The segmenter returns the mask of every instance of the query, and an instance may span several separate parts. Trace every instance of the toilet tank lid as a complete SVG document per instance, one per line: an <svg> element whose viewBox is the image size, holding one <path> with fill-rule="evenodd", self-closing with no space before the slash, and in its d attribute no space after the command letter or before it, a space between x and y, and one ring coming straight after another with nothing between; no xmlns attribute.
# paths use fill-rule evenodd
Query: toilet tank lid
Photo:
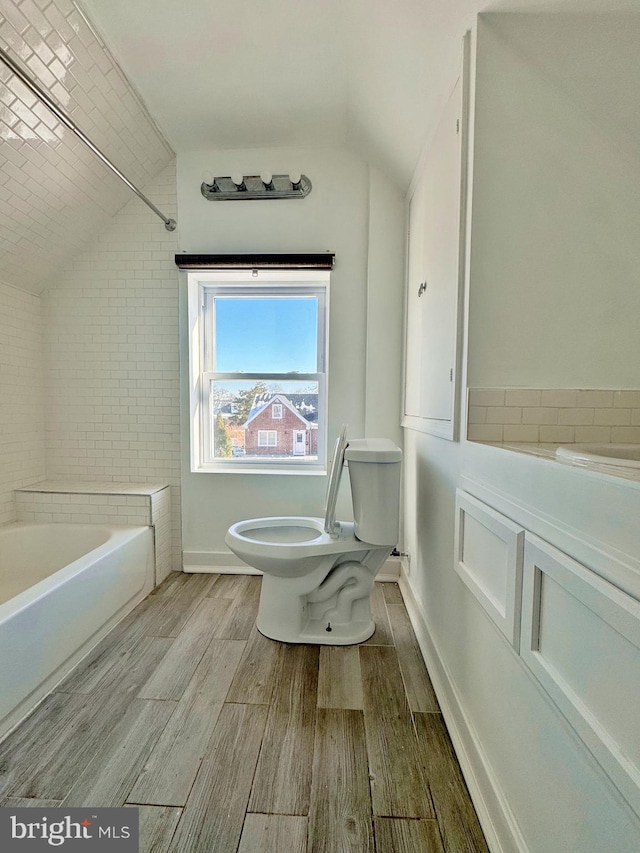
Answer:
<svg viewBox="0 0 640 853"><path fill-rule="evenodd" d="M349 441L345 454L345 461L351 461L377 463L390 463L399 462L402 457L402 452L400 448L396 446L392 440L381 438L366 438L364 439L354 439Z"/></svg>

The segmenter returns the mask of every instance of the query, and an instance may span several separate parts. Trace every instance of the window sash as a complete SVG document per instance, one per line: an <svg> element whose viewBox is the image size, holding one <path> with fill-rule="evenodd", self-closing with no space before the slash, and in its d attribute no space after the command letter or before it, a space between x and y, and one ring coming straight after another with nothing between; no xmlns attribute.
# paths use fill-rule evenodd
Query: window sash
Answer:
<svg viewBox="0 0 640 853"><path fill-rule="evenodd" d="M278 442L277 439L277 430L258 430L258 447L277 447Z"/></svg>

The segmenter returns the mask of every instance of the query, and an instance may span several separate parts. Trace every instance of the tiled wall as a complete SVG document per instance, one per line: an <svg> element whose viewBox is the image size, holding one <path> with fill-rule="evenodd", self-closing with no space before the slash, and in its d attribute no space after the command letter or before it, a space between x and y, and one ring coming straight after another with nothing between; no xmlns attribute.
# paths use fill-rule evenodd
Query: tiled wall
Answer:
<svg viewBox="0 0 640 853"><path fill-rule="evenodd" d="M567 389L471 388L469 392L468 440L495 442L602 443L640 443L640 390Z"/></svg>
<svg viewBox="0 0 640 853"><path fill-rule="evenodd" d="M46 428L47 478L56 480L168 483L171 487L173 566L179 570L181 558L180 513L179 370L178 321L178 277L174 259L177 238L135 197L100 235L93 248L78 255L65 269L62 277L44 294L47 407ZM151 187L154 199L171 215L176 216L175 164L170 164Z"/></svg>
<svg viewBox="0 0 640 853"><path fill-rule="evenodd" d="M0 131L2 167L0 171L0 280L38 293L53 271L79 251L130 197L130 192L0 61ZM0 0L0 45L64 108L87 136L136 184L143 188L171 161L173 154L104 45L71 0Z"/></svg>
<svg viewBox="0 0 640 853"><path fill-rule="evenodd" d="M17 520L27 522L114 525L152 526L154 530L154 555L156 584L162 583L172 569L172 541L170 488L141 489L140 494L116 484L93 484L85 491L80 484L69 484L69 491L63 491L59 483L53 486L44 483L34 489L18 490L15 495ZM125 488L128 493L119 492L119 488Z"/></svg>
<svg viewBox="0 0 640 853"><path fill-rule="evenodd" d="M14 489L43 479L45 472L44 426L43 336L41 302L40 298L0 283L0 523L15 521Z"/></svg>
<svg viewBox="0 0 640 853"><path fill-rule="evenodd" d="M146 496L130 495L125 496L97 494L20 492L16 492L16 504L17 520L26 522L124 525L148 526L150 522L150 498Z"/></svg>

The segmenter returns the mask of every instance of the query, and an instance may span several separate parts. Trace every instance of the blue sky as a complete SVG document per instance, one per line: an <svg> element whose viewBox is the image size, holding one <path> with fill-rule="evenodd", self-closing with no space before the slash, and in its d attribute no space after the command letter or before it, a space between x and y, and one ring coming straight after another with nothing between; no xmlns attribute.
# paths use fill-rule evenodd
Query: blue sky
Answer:
<svg viewBox="0 0 640 853"><path fill-rule="evenodd" d="M316 297L258 298L235 298L217 297L216 302L216 363L214 369L219 372L275 373L292 371L314 373L317 369L317 301Z"/></svg>

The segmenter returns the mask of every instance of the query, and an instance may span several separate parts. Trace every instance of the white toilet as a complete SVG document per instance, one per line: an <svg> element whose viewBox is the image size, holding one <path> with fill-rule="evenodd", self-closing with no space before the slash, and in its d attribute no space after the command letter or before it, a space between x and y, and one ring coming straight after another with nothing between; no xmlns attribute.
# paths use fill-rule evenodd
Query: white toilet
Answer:
<svg viewBox="0 0 640 853"><path fill-rule="evenodd" d="M402 452L392 441L385 439L361 439L346 441L346 426L337 442L328 486L325 518L305 517L269 517L240 521L230 526L225 540L228 547L245 562L264 573L256 628L265 636L282 642L338 645L359 643L370 637L376 629L370 611L370 596L375 576L397 543L399 527L400 475ZM348 465L355 523L337 522L334 516L341 474L345 461Z"/></svg>

